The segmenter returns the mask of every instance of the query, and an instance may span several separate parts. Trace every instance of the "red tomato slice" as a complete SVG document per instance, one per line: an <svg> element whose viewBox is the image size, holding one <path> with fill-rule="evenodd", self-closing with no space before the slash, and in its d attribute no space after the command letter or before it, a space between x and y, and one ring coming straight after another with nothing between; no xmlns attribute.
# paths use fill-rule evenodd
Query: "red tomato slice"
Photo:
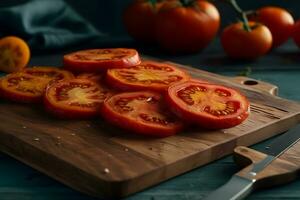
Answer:
<svg viewBox="0 0 300 200"><path fill-rule="evenodd" d="M112 95L112 92L102 85L96 83L92 81L85 79L70 79L57 82L47 87L47 88L44 100L46 110L51 113L61 118L75 119L76 118L87 118L95 116L99 111L99 109L103 102L106 98Z"/></svg>
<svg viewBox="0 0 300 200"><path fill-rule="evenodd" d="M80 72L86 72L91 73L104 71L109 68L122 67L127 67L136 65L141 62L139 55L137 51L133 49L117 48L113 49L92 49L79 51L68 54L64 56L63 60L65 68L71 71Z"/></svg>
<svg viewBox="0 0 300 200"><path fill-rule="evenodd" d="M120 127L134 132L138 134L147 135L153 136L164 137L176 134L183 128L183 124L167 110L161 95L157 93L153 92L132 92L128 93L123 93L115 95L107 99L104 103L101 110L102 115L106 120L115 125Z"/></svg>
<svg viewBox="0 0 300 200"><path fill-rule="evenodd" d="M174 113L184 120L195 123L205 128L212 129L216 129L229 128L237 125L243 122L248 117L250 108L248 100L241 94L235 90L223 86L211 84L200 83L196 81L189 81L177 84L169 87L166 99Z"/></svg>
<svg viewBox="0 0 300 200"><path fill-rule="evenodd" d="M2 97L9 100L17 102L30 103L38 102L42 100L42 97L44 93L45 89L49 82L45 79L33 76L28 74L22 73L15 73L7 75L1 79L0 84L0 92Z"/></svg>
<svg viewBox="0 0 300 200"><path fill-rule="evenodd" d="M110 85L120 90L127 91L145 90L164 91L172 84L176 82L182 81L186 81L190 79L189 75L185 72L173 66L168 64L148 61L149 62L144 62L139 65L131 67L125 68L120 68L110 69L107 71L107 75L106 79L109 84Z"/></svg>
<svg viewBox="0 0 300 200"><path fill-rule="evenodd" d="M91 80L98 83L101 81L102 81L103 77L103 74L95 73L84 73L80 74L76 77L79 78Z"/></svg>
<svg viewBox="0 0 300 200"><path fill-rule="evenodd" d="M39 66L40 67L34 66L36 67L28 68L22 71L24 73L29 74L33 76L39 77L45 79L46 79L49 81L56 81L64 79L69 79L74 78L74 76L71 72L57 68L53 67L49 67Z"/></svg>

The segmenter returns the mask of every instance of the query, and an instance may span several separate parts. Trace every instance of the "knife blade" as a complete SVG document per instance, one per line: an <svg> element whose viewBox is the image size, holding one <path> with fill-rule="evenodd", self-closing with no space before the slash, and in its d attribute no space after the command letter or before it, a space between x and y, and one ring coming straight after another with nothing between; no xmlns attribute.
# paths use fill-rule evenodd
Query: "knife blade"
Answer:
<svg viewBox="0 0 300 200"><path fill-rule="evenodd" d="M260 152L267 154L267 157L259 162L254 164L252 168L247 173L247 178L242 177L236 174L232 176L232 178L225 184L216 190L206 197L205 196L204 200L236 200L243 199L253 191L256 180L255 176L261 171L265 168L274 160L294 145L300 140L300 124L294 127L281 135L273 141Z"/></svg>

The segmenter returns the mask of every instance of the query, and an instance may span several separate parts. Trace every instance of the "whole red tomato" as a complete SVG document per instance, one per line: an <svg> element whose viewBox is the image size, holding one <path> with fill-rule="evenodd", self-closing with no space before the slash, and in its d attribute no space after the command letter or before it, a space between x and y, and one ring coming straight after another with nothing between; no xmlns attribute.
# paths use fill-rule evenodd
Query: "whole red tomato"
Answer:
<svg viewBox="0 0 300 200"><path fill-rule="evenodd" d="M209 44L216 34L219 28L220 22L220 16L218 11L214 5L206 1L201 0L197 0L190 4L185 5L179 1L168 1L162 5L157 15L156 22L156 36L157 40L161 47L170 52L175 53L192 53L204 48Z"/></svg>
<svg viewBox="0 0 300 200"><path fill-rule="evenodd" d="M293 39L295 43L296 43L299 48L300 48L300 20L299 20L295 23L293 33Z"/></svg>
<svg viewBox="0 0 300 200"><path fill-rule="evenodd" d="M268 6L269 7L264 7L259 9L254 16L250 16L250 19L256 21L260 22L267 26L270 30L272 34L273 40L273 47L277 47L287 41L288 39L292 34L294 22L294 20L291 14L286 10L282 8L278 7L274 7Z"/></svg>
<svg viewBox="0 0 300 200"><path fill-rule="evenodd" d="M154 28L155 24L155 19L157 11L161 5L161 3L152 4L149 0L136 0L131 4L130 4L124 12L123 19L124 24L129 34L130 35L135 39L139 41L148 43L156 41L155 40Z"/></svg>
<svg viewBox="0 0 300 200"><path fill-rule="evenodd" d="M224 29L221 35L221 42L225 52L231 57L235 58L244 59L253 59L263 55L268 52L272 45L272 36L270 30L265 26L261 24L254 22L249 22L249 24L251 31L246 31L242 22L230 25Z"/></svg>

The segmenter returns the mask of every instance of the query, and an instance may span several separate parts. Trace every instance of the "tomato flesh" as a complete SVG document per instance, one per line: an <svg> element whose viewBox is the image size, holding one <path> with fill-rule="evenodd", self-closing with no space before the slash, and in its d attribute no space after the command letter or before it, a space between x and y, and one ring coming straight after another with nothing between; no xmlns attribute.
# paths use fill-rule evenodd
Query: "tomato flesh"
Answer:
<svg viewBox="0 0 300 200"><path fill-rule="evenodd" d="M109 68L122 67L127 67L136 65L141 62L139 55L137 51L133 49L117 48L113 49L91 49L74 52L66 55L63 57L64 67L71 71L80 72L84 72L91 73L104 71Z"/></svg>
<svg viewBox="0 0 300 200"><path fill-rule="evenodd" d="M82 79L86 79L91 80L98 83L99 82L103 79L103 74L95 73L84 73L80 74L76 77Z"/></svg>
<svg viewBox="0 0 300 200"><path fill-rule="evenodd" d="M41 78L22 73L14 73L12 74L6 75L6 76L2 78L0 84L1 84L0 89L1 96L9 100L17 102L28 103L32 103L41 101L42 97L43 94L48 83L46 80Z"/></svg>
<svg viewBox="0 0 300 200"><path fill-rule="evenodd" d="M161 95L157 93L153 92L130 92L118 94L109 98L105 101L101 110L102 116L108 121L113 124L117 126L134 132L138 134L154 136L163 137L169 136L175 134L181 130L183 126L182 122L172 115L165 107L164 102Z"/></svg>
<svg viewBox="0 0 300 200"><path fill-rule="evenodd" d="M83 79L70 79L58 82L51 85L47 88L44 100L45 106L47 111L61 118L88 118L97 115L98 111L104 100L108 97L113 93L104 86L89 80Z"/></svg>
<svg viewBox="0 0 300 200"><path fill-rule="evenodd" d="M148 61L136 66L125 68L117 68L108 70L106 79L109 84L116 88L120 90L127 91L133 91L145 89L149 90L160 91L165 91L168 86L176 82L189 80L189 75L185 72L173 66L168 64Z"/></svg>
<svg viewBox="0 0 300 200"><path fill-rule="evenodd" d="M200 126L210 129L216 129L229 128L237 125L243 122L249 116L249 102L244 96L235 90L223 86L211 84L201 83L194 81L187 81L187 82L174 85L169 88L166 99L174 113L175 113L184 120L196 123Z"/></svg>

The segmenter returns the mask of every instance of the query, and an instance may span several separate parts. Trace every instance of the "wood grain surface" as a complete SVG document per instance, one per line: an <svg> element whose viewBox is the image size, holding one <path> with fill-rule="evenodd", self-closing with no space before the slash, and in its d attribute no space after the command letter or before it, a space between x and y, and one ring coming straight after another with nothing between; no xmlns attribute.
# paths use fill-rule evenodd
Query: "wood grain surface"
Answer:
<svg viewBox="0 0 300 200"><path fill-rule="evenodd" d="M298 142L268 165L254 177L253 177L256 181L254 184L254 188L257 189L266 188L278 185L287 183L299 177L300 164L299 153L300 142ZM235 175L249 179L249 173L253 167L254 163L258 163L268 156L263 153L257 151L243 146L240 146L234 149L234 156L236 163L240 166L244 168Z"/></svg>
<svg viewBox="0 0 300 200"><path fill-rule="evenodd" d="M44 173L75 189L97 197L119 197L128 195L220 158L233 152L235 147L241 145L247 146L261 141L286 130L293 125L299 122L300 107L298 103L279 98L270 94L270 89L275 87L271 85L267 86L262 83L262 90L259 83L254 87L241 84L229 78L185 66L177 65L187 70L194 77L221 84L238 89L249 98L251 105L251 113L249 118L242 124L233 128L215 131L210 131L195 127L191 127L179 134L171 137L156 139L134 135L105 123L101 118L87 121L74 121L58 120L46 114L40 105L31 106L1 101L0 106L0 150Z"/></svg>

